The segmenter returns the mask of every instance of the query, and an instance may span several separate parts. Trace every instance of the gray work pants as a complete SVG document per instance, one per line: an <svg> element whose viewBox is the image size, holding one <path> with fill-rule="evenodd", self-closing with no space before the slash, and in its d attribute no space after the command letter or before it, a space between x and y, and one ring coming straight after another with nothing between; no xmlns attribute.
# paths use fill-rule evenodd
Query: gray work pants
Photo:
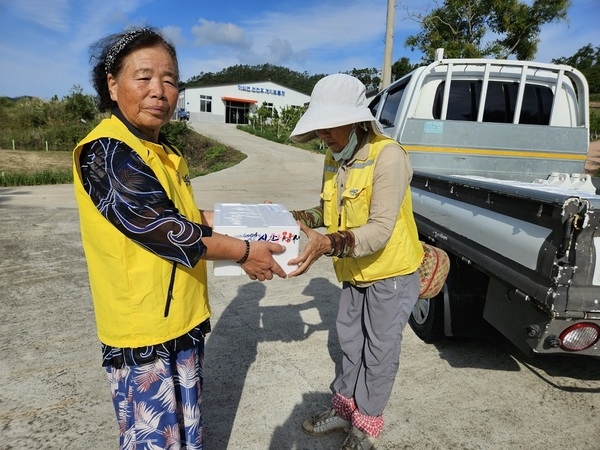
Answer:
<svg viewBox="0 0 600 450"><path fill-rule="evenodd" d="M398 369L401 346L402 332L417 301L420 287L419 275L414 273L409 275L390 278L379 281L368 287L363 288L357 287L347 282L343 283L336 325L339 342L343 353L342 370L335 380L333 386L335 391L347 398L354 398L360 412L373 417L380 416L388 402Z"/></svg>

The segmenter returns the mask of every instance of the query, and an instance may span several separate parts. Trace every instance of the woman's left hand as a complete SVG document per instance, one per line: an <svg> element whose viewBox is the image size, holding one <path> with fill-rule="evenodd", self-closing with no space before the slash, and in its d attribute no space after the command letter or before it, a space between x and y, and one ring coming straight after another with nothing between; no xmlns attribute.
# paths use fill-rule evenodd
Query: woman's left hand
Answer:
<svg viewBox="0 0 600 450"><path fill-rule="evenodd" d="M312 264L324 254L331 250L331 245L330 240L326 236L315 231L299 221L298 222L301 231L307 236L308 240L302 252L297 258L292 259L287 263L290 265L298 265L297 269L288 274L288 278L300 275L308 271Z"/></svg>

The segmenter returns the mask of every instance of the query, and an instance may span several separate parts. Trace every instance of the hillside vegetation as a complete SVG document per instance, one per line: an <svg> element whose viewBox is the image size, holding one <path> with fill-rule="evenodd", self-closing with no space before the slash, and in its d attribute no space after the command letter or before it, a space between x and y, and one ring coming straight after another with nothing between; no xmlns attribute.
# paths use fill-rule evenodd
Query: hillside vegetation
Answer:
<svg viewBox="0 0 600 450"><path fill-rule="evenodd" d="M72 183L71 153L76 144L106 116L97 109L93 96L83 94L80 87L75 86L67 96L61 99L55 97L48 101L30 97L23 97L15 99L4 97L0 98L0 145L0 186L11 186L68 183ZM217 171L237 164L246 157L242 152L200 135L194 131L184 122L171 122L164 126L162 130L166 137L178 147L186 157L192 177L198 176Z"/></svg>

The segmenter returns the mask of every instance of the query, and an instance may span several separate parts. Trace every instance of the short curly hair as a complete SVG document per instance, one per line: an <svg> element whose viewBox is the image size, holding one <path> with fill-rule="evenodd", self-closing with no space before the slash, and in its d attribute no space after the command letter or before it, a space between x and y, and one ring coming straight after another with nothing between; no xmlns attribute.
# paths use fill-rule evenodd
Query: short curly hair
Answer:
<svg viewBox="0 0 600 450"><path fill-rule="evenodd" d="M175 46L156 29L152 27L131 27L122 32L106 36L93 43L89 50L91 68L91 80L97 94L96 101L100 111L108 112L117 106L110 96L107 80L108 73L118 76L123 67L123 62L128 55L137 50L151 47L162 46L172 56L176 69L176 76L179 81L179 69Z"/></svg>

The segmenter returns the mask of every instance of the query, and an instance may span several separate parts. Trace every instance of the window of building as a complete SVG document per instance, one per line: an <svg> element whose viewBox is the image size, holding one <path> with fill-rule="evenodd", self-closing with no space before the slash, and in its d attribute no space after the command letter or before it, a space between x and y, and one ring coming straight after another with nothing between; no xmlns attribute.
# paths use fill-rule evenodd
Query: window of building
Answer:
<svg viewBox="0 0 600 450"><path fill-rule="evenodd" d="M203 112L211 113L212 111L212 96L206 95L200 95L200 111Z"/></svg>

